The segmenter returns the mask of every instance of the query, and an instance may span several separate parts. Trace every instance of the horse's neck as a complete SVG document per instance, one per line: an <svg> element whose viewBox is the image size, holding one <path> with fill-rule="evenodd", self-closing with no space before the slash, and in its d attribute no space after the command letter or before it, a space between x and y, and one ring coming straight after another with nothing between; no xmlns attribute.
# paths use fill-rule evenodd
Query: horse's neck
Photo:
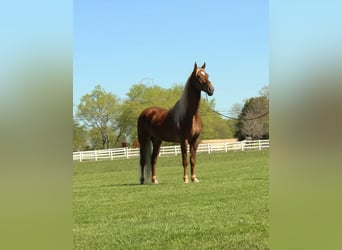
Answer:
<svg viewBox="0 0 342 250"><path fill-rule="evenodd" d="M173 108L174 114L176 121L184 120L186 118L192 119L193 116L199 114L200 99L201 95L200 91L198 91L194 90L190 82L191 79L189 79L183 91L182 95L180 99Z"/></svg>

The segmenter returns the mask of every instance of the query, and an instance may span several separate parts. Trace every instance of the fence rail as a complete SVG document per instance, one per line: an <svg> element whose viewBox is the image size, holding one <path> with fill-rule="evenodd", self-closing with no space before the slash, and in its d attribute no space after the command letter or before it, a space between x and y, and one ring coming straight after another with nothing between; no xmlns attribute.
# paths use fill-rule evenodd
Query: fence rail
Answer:
<svg viewBox="0 0 342 250"><path fill-rule="evenodd" d="M123 148L115 148L102 150L84 151L73 152L73 160L82 162L85 161L98 161L107 160L124 159L135 158L139 157L139 148L131 148L125 147ZM197 152L200 153L206 153L210 154L213 152L243 151L256 150L261 150L269 148L269 140L253 140L249 141L245 140L245 141L236 142L216 143L199 144ZM166 156L177 155L181 154L180 144L175 146L165 146L161 147L160 151L159 156ZM189 152L189 146L188 149Z"/></svg>

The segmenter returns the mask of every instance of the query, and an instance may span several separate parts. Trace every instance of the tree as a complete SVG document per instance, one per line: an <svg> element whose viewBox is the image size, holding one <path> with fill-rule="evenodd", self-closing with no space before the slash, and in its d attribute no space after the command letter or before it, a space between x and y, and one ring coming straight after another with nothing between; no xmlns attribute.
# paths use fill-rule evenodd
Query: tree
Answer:
<svg viewBox="0 0 342 250"><path fill-rule="evenodd" d="M261 90L259 92L260 96L263 96L267 98L268 100L269 98L269 85L264 85L266 86L263 86Z"/></svg>
<svg viewBox="0 0 342 250"><path fill-rule="evenodd" d="M269 105L269 101L268 96L264 95L265 96L254 97L247 100L238 118L238 123L237 121L236 128L235 137L241 140L248 138L255 139L269 138L269 117L268 113Z"/></svg>
<svg viewBox="0 0 342 250"><path fill-rule="evenodd" d="M103 144L102 135L100 130L96 128L91 128L88 133L88 138L87 138L89 146L88 144L88 146L90 150L104 149L103 148ZM108 132L108 134L109 148L118 146L117 139L117 134L115 134L113 130L109 129Z"/></svg>
<svg viewBox="0 0 342 250"><path fill-rule="evenodd" d="M73 151L79 151L86 150L88 145L87 144L87 131L85 127L85 126L80 125L79 122L74 119L73 122Z"/></svg>
<svg viewBox="0 0 342 250"><path fill-rule="evenodd" d="M236 118L239 116L243 108L243 104L242 106L240 103L236 103L232 105L231 112L233 117Z"/></svg>
<svg viewBox="0 0 342 250"><path fill-rule="evenodd" d="M120 105L119 100L116 96L111 93L105 92L100 85L97 85L91 93L87 94L82 97L79 106L78 104L77 117L82 120L89 129L95 129L98 133L98 137L102 144L102 148L109 148L110 142L114 145L118 142L122 133L118 121L120 114ZM113 131L117 131L116 135L116 139L112 139Z"/></svg>

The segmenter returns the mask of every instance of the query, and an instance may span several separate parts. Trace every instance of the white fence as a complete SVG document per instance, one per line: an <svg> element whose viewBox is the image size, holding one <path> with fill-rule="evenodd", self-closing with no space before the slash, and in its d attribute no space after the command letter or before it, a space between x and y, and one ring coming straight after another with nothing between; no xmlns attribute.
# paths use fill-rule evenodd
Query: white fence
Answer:
<svg viewBox="0 0 342 250"><path fill-rule="evenodd" d="M117 148L101 150L73 152L73 160L82 162L83 161L96 161L107 160L136 158L139 157L139 148L126 148ZM221 143L217 143L199 144L197 152L202 153L222 152L235 151L260 150L269 148L269 140L254 140L250 141L231 142ZM160 151L159 156L166 156L177 155L181 154L180 144L175 146L165 146L161 147Z"/></svg>

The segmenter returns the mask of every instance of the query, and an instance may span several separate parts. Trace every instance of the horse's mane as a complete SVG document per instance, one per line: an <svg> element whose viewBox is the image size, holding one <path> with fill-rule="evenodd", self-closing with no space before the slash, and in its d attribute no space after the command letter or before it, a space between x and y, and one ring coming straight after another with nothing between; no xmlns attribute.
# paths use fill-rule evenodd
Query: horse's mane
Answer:
<svg viewBox="0 0 342 250"><path fill-rule="evenodd" d="M192 79L192 74L191 74L186 83L184 89L180 98L176 103L170 110L170 112L177 127L179 127L181 123L186 115L186 111L188 110L188 102L190 87Z"/></svg>

